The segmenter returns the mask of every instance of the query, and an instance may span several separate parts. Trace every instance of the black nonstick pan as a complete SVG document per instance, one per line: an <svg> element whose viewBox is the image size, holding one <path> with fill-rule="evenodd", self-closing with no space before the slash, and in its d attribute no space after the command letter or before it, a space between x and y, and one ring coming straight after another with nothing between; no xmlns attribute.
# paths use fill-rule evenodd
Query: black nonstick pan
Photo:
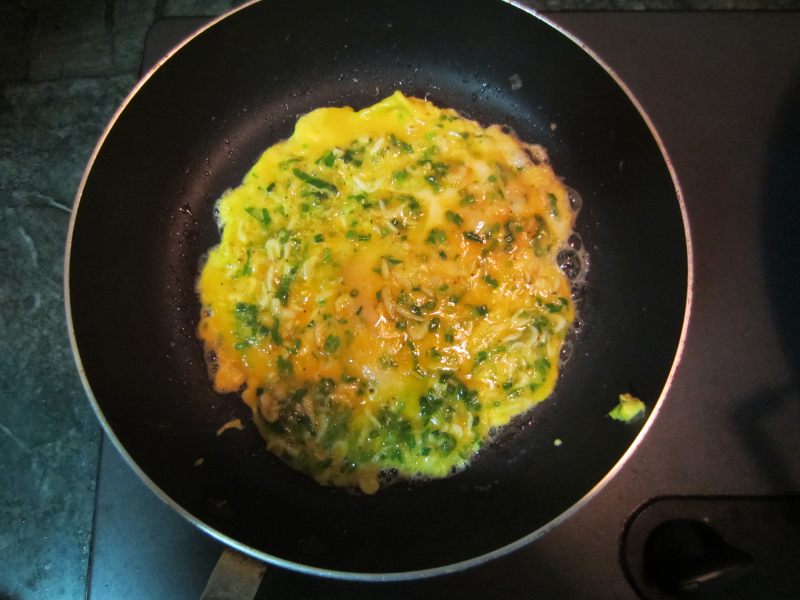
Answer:
<svg viewBox="0 0 800 600"><path fill-rule="evenodd" d="M500 1L372 0L368 2L264 0L233 12L192 38L144 78L119 110L97 147L77 196L67 249L67 311L78 365L97 414L117 447L155 492L191 521L226 544L265 561L311 573L362 579L414 578L463 569L508 552L536 538L578 509L591 510L590 496L619 469L658 412L678 360L691 294L691 261L686 224L676 180L655 132L633 97L606 67L574 40L522 8ZM513 128L522 139L546 146L556 172L584 197L577 227L590 258L577 338L553 396L515 424L467 470L451 478L424 483L398 483L371 496L322 487L268 454L239 396L214 394L195 332L200 310L194 286L203 255L220 238L212 212L217 197L238 183L263 150L290 134L298 116L321 106L366 106L398 89L457 111L484 124L501 123ZM633 392L647 403L649 419L626 425L606 417L622 392ZM240 417L246 429L215 435L222 423Z"/></svg>

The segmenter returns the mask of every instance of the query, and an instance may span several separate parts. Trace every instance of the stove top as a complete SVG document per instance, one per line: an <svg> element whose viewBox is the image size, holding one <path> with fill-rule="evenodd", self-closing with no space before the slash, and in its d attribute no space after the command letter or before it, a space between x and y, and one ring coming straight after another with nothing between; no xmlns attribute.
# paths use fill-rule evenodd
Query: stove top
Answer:
<svg viewBox="0 0 800 600"><path fill-rule="evenodd" d="M546 16L577 36L607 61L637 96L661 135L682 185L691 225L695 274L692 314L682 360L658 418L623 470L580 511L546 535L513 554L460 574L415 582L383 584L327 580L270 567L257 597L327 598L490 597L592 598L681 597L702 581L692 598L713 598L794 597L800 588L800 574L792 562L800 551L800 394L797 383L800 361L800 318L794 309L800 302L800 256L793 245L800 228L800 43L800 12L645 13L552 13ZM144 486L106 438L102 446L90 571L89 598L199 598L223 546L179 517ZM182 18L156 22L148 36L143 63L145 69L206 20Z"/></svg>

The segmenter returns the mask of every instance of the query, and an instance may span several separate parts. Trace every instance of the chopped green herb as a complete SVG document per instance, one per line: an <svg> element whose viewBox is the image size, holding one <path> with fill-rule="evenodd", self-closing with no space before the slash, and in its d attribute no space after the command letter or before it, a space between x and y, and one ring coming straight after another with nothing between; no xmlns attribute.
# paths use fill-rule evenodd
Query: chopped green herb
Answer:
<svg viewBox="0 0 800 600"><path fill-rule="evenodd" d="M270 331L271 337L273 341L276 345L280 345L283 341L282 337L279 330L280 324L279 318L275 317L273 323L272 327Z"/></svg>
<svg viewBox="0 0 800 600"><path fill-rule="evenodd" d="M419 402L420 406L419 411L420 416L421 416L426 424L428 424L433 416L437 413L444 403L444 400L436 395L433 390L429 390L425 395L419 397Z"/></svg>
<svg viewBox="0 0 800 600"><path fill-rule="evenodd" d="M404 170L398 170L400 171L395 171L392 176L394 181L399 182L405 181L409 176L408 172Z"/></svg>
<svg viewBox="0 0 800 600"><path fill-rule="evenodd" d="M475 307L475 310L476 314L480 316L487 316L489 311L487 306L485 305L479 305Z"/></svg>
<svg viewBox="0 0 800 600"><path fill-rule="evenodd" d="M434 444L439 453L446 456L453 452L456 446L456 440L452 435L446 432L436 430L432 432L432 436L434 439Z"/></svg>
<svg viewBox="0 0 800 600"><path fill-rule="evenodd" d="M360 233L353 230L348 230L346 234L347 239L354 241L369 241L371 238L371 234L367 233Z"/></svg>
<svg viewBox="0 0 800 600"><path fill-rule="evenodd" d="M335 161L336 157L332 151L329 151L328 153L321 158L322 163L327 167L332 167Z"/></svg>
<svg viewBox="0 0 800 600"><path fill-rule="evenodd" d="M427 376L425 372L421 367L419 363L419 354L417 349L413 341L409 339L406 343L411 352L412 358L413 368L414 372L423 377Z"/></svg>
<svg viewBox="0 0 800 600"><path fill-rule="evenodd" d="M290 165L294 163L298 162L302 159L295 157L294 157L283 161L278 164L279 168L284 169L285 169Z"/></svg>
<svg viewBox="0 0 800 600"><path fill-rule="evenodd" d="M326 189L336 193L338 190L335 185L321 179L313 176L299 169L295 168L293 170L293 174L302 181L319 189Z"/></svg>
<svg viewBox="0 0 800 600"><path fill-rule="evenodd" d="M430 184L433 189L437 192L441 191L441 187L439 186L438 179L435 175L428 175L424 177L425 181Z"/></svg>
<svg viewBox="0 0 800 600"><path fill-rule="evenodd" d="M290 269L290 271L281 278L278 284L276 292L276 296L283 306L287 306L290 289L292 285L300 265L296 265Z"/></svg>
<svg viewBox="0 0 800 600"><path fill-rule="evenodd" d="M483 278L483 279L490 287L494 288L498 288L499 284L498 280L497 280L490 275L486 274Z"/></svg>
<svg viewBox="0 0 800 600"><path fill-rule="evenodd" d="M251 257L252 259L252 250L249 246L246 251L246 257L245 262L240 271L234 275L235 279L241 276L248 276L252 274Z"/></svg>
<svg viewBox="0 0 800 600"><path fill-rule="evenodd" d="M552 192L547 194L549 200L550 206L550 215L557 218L559 216L559 212L557 206L557 198Z"/></svg>
<svg viewBox="0 0 800 600"><path fill-rule="evenodd" d="M429 233L426 242L431 245L436 245L440 244L445 243L447 238L445 232L437 228L433 228Z"/></svg>
<svg viewBox="0 0 800 600"><path fill-rule="evenodd" d="M412 145L398 138L394 134L390 134L389 137L391 144L405 153L412 153L413 149Z"/></svg>
<svg viewBox="0 0 800 600"><path fill-rule="evenodd" d="M433 161L429 158L424 158L418 161L418 165L428 165L430 169L437 178L439 178L447 174L451 166L445 163Z"/></svg>
<svg viewBox="0 0 800 600"><path fill-rule="evenodd" d="M334 335L328 335L324 343L324 349L326 353L330 354L335 353L338 349L340 345L340 338Z"/></svg>
<svg viewBox="0 0 800 600"><path fill-rule="evenodd" d="M445 215L448 220L454 223L457 227L461 226L463 222L463 218L457 213L448 210Z"/></svg>
<svg viewBox="0 0 800 600"><path fill-rule="evenodd" d="M534 249L535 256L545 256L549 251L551 246L550 239L550 233L546 223L543 217L537 214L535 218L537 225L536 231L534 233L532 242Z"/></svg>
<svg viewBox="0 0 800 600"><path fill-rule="evenodd" d="M293 366L290 360L280 355L277 358L277 364L278 370L280 375L289 377L293 375Z"/></svg>
<svg viewBox="0 0 800 600"><path fill-rule="evenodd" d="M532 324L538 329L541 330L545 328L549 325L549 319L544 316L537 316L532 320Z"/></svg>
<svg viewBox="0 0 800 600"><path fill-rule="evenodd" d="M237 319L246 327L250 330L252 335L264 335L268 332L267 328L262 325L259 320L259 308L253 304L238 302L235 307L234 313Z"/></svg>
<svg viewBox="0 0 800 600"><path fill-rule="evenodd" d="M267 208L261 208L260 211L253 207L245 207L245 212L251 216L262 225L265 229L269 228L272 220L269 212Z"/></svg>
<svg viewBox="0 0 800 600"><path fill-rule="evenodd" d="M398 363L390 356L385 354L380 357L379 362L380 367L385 370L393 369L398 367Z"/></svg>
<svg viewBox="0 0 800 600"><path fill-rule="evenodd" d="M553 313L560 312L563 308L567 306L568 302L564 297L560 297L557 302L551 303L545 303L544 306L548 312Z"/></svg>
<svg viewBox="0 0 800 600"><path fill-rule="evenodd" d="M418 200L413 196L404 196L403 199L407 201L410 212L416 216L418 216L421 212L421 206Z"/></svg>
<svg viewBox="0 0 800 600"><path fill-rule="evenodd" d="M348 149L343 153L342 159L345 163L349 164L351 163L357 167L359 167L362 165L362 161L356 157L357 151L352 149ZM360 151L363 153L363 150Z"/></svg>
<svg viewBox="0 0 800 600"><path fill-rule="evenodd" d="M428 327L428 331L433 332L437 331L439 329L440 323L440 318L438 317L433 317L429 322Z"/></svg>

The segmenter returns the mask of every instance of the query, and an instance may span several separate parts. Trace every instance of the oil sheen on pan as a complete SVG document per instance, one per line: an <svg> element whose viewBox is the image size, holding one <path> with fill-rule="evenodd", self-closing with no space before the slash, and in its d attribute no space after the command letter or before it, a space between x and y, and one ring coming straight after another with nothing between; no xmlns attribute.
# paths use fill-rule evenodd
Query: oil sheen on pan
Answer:
<svg viewBox="0 0 800 600"><path fill-rule="evenodd" d="M557 380L559 354L575 314L568 281L555 260L571 235L575 218L566 189L551 168L541 147L525 144L496 124L485 128L453 111L397 92L367 109L321 108L299 118L292 137L267 149L237 188L226 193L217 203L222 242L210 251L197 283L203 311L198 332L204 343L214 387L219 393L239 392L250 408L268 449L292 467L322 483L375 493L390 478L443 478L464 468L499 429L550 395Z"/></svg>

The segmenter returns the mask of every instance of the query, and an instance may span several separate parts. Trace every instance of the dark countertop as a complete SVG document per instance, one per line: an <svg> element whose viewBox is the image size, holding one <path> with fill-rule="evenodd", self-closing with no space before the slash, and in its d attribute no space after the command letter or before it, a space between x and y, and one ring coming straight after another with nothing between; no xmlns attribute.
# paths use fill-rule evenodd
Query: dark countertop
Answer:
<svg viewBox="0 0 800 600"><path fill-rule="evenodd" d="M166 16L213 15L230 8L232 2L223 0L76 0L70 3L40 2L6 3L0 10L0 211L0 408L0 454L4 463L0 476L0 598L73 598L86 596L89 549L93 530L100 430L84 394L71 357L64 318L62 287L62 259L69 213L82 172L97 139L118 104L135 83L144 37L151 23ZM800 8L800 1L752 2L731 0L719 1L647 3L650 8ZM641 8L645 3L606 1L584 3L546 0L529 4L546 9L594 8L598 9ZM703 137L726 127L710 118L707 131L698 130L693 138L666 139L667 144L701 145ZM732 343L730 355L722 357L733 369L749 369L753 358L736 351ZM744 71L746 77L770 62L770 56L754 56ZM714 65L700 62L694 65L675 65L692 69L700 83ZM712 282L707 294L730 292L722 287L714 288L714 273L696 273ZM763 365L767 379L771 369L785 374L778 355L774 363ZM744 115L751 108L746 96L728 99L739 104ZM757 465L739 465L750 478L758 478ZM718 491L712 476L704 488L694 492ZM666 107L645 103L655 118ZM718 162L716 176L727 178L725 162ZM736 333L735 344L746 343L746 331ZM742 290L757 303L764 299L750 290ZM705 450L712 451L717 440L709 440ZM691 473L690 463L674 465ZM702 354L701 344L691 350ZM709 339L720 332L705 332ZM572 24L580 29L579 17ZM775 90L757 90L764 95Z"/></svg>

